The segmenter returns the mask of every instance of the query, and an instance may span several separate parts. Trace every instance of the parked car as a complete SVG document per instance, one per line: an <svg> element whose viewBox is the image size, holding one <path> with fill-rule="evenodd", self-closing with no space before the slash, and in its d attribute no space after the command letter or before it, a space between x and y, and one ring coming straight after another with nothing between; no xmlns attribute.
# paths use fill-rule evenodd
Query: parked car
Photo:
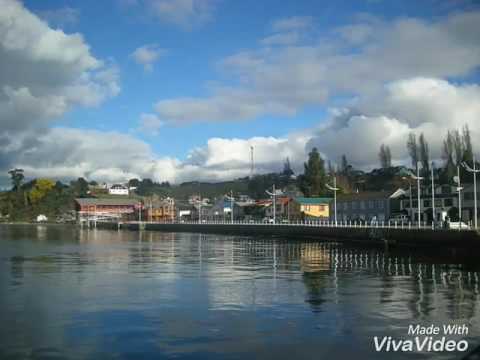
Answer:
<svg viewBox="0 0 480 360"><path fill-rule="evenodd" d="M463 222L450 222L449 224L449 228L452 229L463 229L467 230L471 228L469 225Z"/></svg>
<svg viewBox="0 0 480 360"><path fill-rule="evenodd" d="M267 217L263 219L262 222L265 223L272 223L274 222L273 218L269 218Z"/></svg>
<svg viewBox="0 0 480 360"><path fill-rule="evenodd" d="M408 215L403 214L399 214L394 216L389 219L389 222L393 223L396 222L406 222L410 221L410 219Z"/></svg>

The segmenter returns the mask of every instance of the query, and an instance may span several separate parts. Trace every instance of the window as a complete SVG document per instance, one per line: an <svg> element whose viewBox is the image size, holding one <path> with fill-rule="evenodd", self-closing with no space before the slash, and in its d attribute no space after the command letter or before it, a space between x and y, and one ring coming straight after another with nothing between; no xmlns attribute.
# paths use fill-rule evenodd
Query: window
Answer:
<svg viewBox="0 0 480 360"><path fill-rule="evenodd" d="M444 206L453 206L453 202L451 198L449 199L444 199Z"/></svg>
<svg viewBox="0 0 480 360"><path fill-rule="evenodd" d="M360 209L365 209L366 208L366 204L365 201L362 200L360 203Z"/></svg>
<svg viewBox="0 0 480 360"><path fill-rule="evenodd" d="M474 200L474 193L472 192L465 192L463 198L466 200Z"/></svg>
<svg viewBox="0 0 480 360"><path fill-rule="evenodd" d="M374 202L375 201L371 200L369 202L369 208L372 209L374 208Z"/></svg>
<svg viewBox="0 0 480 360"><path fill-rule="evenodd" d="M424 200L423 202L423 206L426 207L431 207L431 200Z"/></svg>
<svg viewBox="0 0 480 360"><path fill-rule="evenodd" d="M354 201L352 201L351 206L351 208L355 210L356 208L357 210L357 203Z"/></svg>
<svg viewBox="0 0 480 360"><path fill-rule="evenodd" d="M378 200L378 207L379 209L383 209L384 207L384 201L382 200Z"/></svg>

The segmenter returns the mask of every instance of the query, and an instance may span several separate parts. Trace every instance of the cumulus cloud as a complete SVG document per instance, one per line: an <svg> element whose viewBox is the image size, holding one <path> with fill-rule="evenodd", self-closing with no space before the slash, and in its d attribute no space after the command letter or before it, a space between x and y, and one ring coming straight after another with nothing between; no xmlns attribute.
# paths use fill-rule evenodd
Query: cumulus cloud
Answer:
<svg viewBox="0 0 480 360"><path fill-rule="evenodd" d="M77 24L80 16L80 10L75 8L69 7L60 8L56 9L51 9L38 12L38 15L43 19L48 22L49 26L59 27L61 28L71 26Z"/></svg>
<svg viewBox="0 0 480 360"><path fill-rule="evenodd" d="M480 11L455 13L433 21L410 18L400 18L388 21L370 16L361 16L354 23L334 29L329 35L302 45L289 45L249 50L227 57L221 67L223 73L238 80L238 86L218 85L210 89L210 95L202 98L177 98L160 100L155 107L161 119L173 122L235 120L256 118L266 114L292 116L307 105L323 105L334 96L357 96L378 91L388 82L415 77L449 78L466 76L480 66L480 38L476 35L480 21ZM276 30L289 30L307 26L302 21L289 19L273 25Z"/></svg>
<svg viewBox="0 0 480 360"><path fill-rule="evenodd" d="M143 65L145 71L149 72L153 70L153 65L159 58L167 53L166 49L162 49L156 44L149 44L139 47L132 52L131 56L137 64Z"/></svg>
<svg viewBox="0 0 480 360"><path fill-rule="evenodd" d="M18 0L0 0L0 69L0 122L2 129L0 137L0 155L2 168L12 165L21 151L27 152L36 146L35 135L47 132L49 124L74 106L96 106L106 99L116 95L120 90L117 67L113 64L95 58L91 53L88 45L80 34L67 34L60 30L53 30L43 21L24 7Z"/></svg>
<svg viewBox="0 0 480 360"><path fill-rule="evenodd" d="M26 175L30 177L51 177L65 179L80 177L110 182L123 181L133 178L150 178L156 181L180 182L193 180L216 181L225 180L248 175L250 170L250 146L254 146L256 170L259 173L281 170L285 158L289 157L294 164L303 161L305 144L309 137L301 134L285 138L263 137L256 137L248 139L211 138L204 147L192 149L184 162L172 157L158 157L148 144L130 135L112 132L66 128L55 128L45 133L37 136L29 151L21 153L17 158L17 165L25 170Z"/></svg>
<svg viewBox="0 0 480 360"><path fill-rule="evenodd" d="M159 130L163 125L164 127L164 123L161 119L160 120L156 114L146 113L142 113L140 117L140 123L139 130L144 133L148 135L153 135L155 136L159 134Z"/></svg>
<svg viewBox="0 0 480 360"><path fill-rule="evenodd" d="M480 139L480 86L470 84L453 84L441 79L425 78L413 78L391 82L379 93L359 99L355 105L347 109L335 110L328 122L316 130L307 147L316 147L334 161L339 160L342 154L347 154L351 162L359 167L370 168L377 166L377 153L381 144L388 144L392 151L393 160L401 164L407 157L406 142L409 132L417 134L424 133L430 145L432 159L441 159L442 140L449 129L460 129L465 125L469 126L473 141Z"/></svg>
<svg viewBox="0 0 480 360"><path fill-rule="evenodd" d="M156 16L162 21L167 22L186 28L190 28L193 26L201 25L211 20L215 7L215 0L149 0L149 5Z"/></svg>
<svg viewBox="0 0 480 360"><path fill-rule="evenodd" d="M312 26L313 22L313 18L310 16L292 16L294 17L283 18L277 20L272 23L272 30L276 32L280 32L296 30L308 28Z"/></svg>

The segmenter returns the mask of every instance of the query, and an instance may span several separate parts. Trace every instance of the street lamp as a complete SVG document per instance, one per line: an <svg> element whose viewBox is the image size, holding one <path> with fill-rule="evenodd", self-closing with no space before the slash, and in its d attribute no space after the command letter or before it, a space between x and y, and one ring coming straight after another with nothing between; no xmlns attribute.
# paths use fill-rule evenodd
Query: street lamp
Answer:
<svg viewBox="0 0 480 360"><path fill-rule="evenodd" d="M403 180L407 180L409 184L409 217L411 221L413 217L412 206L412 188L411 184L410 179L406 177L402 177Z"/></svg>
<svg viewBox="0 0 480 360"><path fill-rule="evenodd" d="M233 213L234 209L234 202L233 191L230 191L230 196L227 195L226 197L230 202L230 207L231 223L233 224L234 217Z"/></svg>
<svg viewBox="0 0 480 360"><path fill-rule="evenodd" d="M424 179L424 178L419 176L420 169L417 162L417 174L416 176L410 172L410 177L415 180L417 180L417 198L418 204L417 202L418 216L418 226L420 229L421 225L420 221L421 215L421 201L420 197L421 193L420 185L420 181Z"/></svg>
<svg viewBox="0 0 480 360"><path fill-rule="evenodd" d="M276 193L275 184L273 184L273 191L271 192L270 193L267 189L265 192L272 197L273 201L272 206L273 204L273 222L275 225L276 221Z"/></svg>
<svg viewBox="0 0 480 360"><path fill-rule="evenodd" d="M476 168L476 161L474 156L473 159L473 168L470 167L466 162L462 162L462 165L468 172L473 173L474 185L474 226L476 230L477 228L478 223L477 225L478 220L477 213L477 200L476 179L476 174L480 172L480 170Z"/></svg>
<svg viewBox="0 0 480 360"><path fill-rule="evenodd" d="M334 192L334 217L335 225L337 225L337 210L336 193L339 189L340 190L336 185L336 176L334 176L333 179L333 186L329 185L328 183L324 185L328 188L326 189L328 189Z"/></svg>
<svg viewBox="0 0 480 360"><path fill-rule="evenodd" d="M454 177L454 181L458 186L457 185L458 198L458 202L459 212L458 216L459 220L459 230L461 229L462 221L462 209L461 196L461 192L463 189L462 185L461 187L460 170L460 166L457 166L457 176Z"/></svg>

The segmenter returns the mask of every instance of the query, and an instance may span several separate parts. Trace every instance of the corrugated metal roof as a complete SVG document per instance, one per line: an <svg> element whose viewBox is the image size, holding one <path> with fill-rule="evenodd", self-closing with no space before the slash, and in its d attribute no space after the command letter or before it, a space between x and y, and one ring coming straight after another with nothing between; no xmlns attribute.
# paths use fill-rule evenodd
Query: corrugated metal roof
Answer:
<svg viewBox="0 0 480 360"><path fill-rule="evenodd" d="M333 199L334 198L320 197L312 198L302 197L298 197L294 199L301 204L313 204L311 205L320 204L326 204L330 203Z"/></svg>
<svg viewBox="0 0 480 360"><path fill-rule="evenodd" d="M393 193L393 191L367 191L369 192L364 192L348 194L341 194L337 195L337 200L342 201L367 200L384 199L388 199Z"/></svg>
<svg viewBox="0 0 480 360"><path fill-rule="evenodd" d="M115 199L117 198L76 198L75 201L80 205L95 205L100 206L98 205L113 206L128 206L137 205L141 202L137 199L129 198Z"/></svg>

